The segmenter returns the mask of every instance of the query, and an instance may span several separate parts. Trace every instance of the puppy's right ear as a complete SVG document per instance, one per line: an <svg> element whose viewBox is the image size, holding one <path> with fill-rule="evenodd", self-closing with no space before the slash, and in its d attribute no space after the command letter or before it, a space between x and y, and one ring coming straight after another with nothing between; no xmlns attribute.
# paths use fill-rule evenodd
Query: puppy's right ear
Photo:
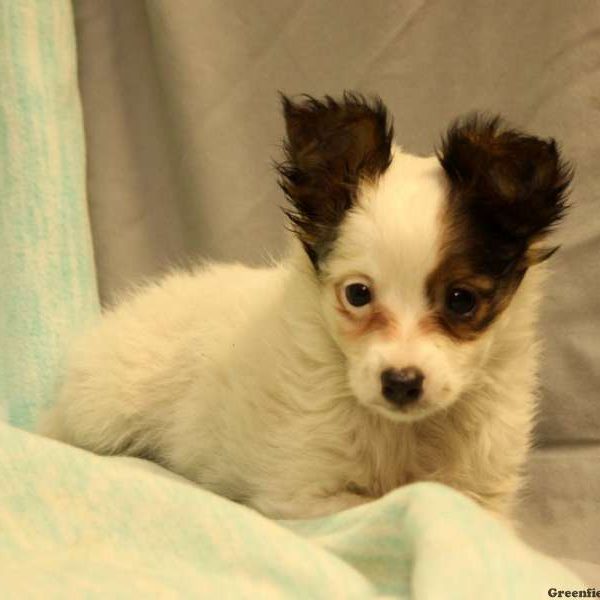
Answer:
<svg viewBox="0 0 600 600"><path fill-rule="evenodd" d="M388 121L387 110L380 99L368 100L362 96L346 92L339 102L327 96L321 101L305 95L302 102L295 103L282 94L282 102L287 134L284 144L286 160L276 166L280 175L279 183L292 207L286 212L294 231L304 245L310 258L316 266L326 254L335 240L337 230L345 214L355 203L359 182L364 179L375 179L388 168L391 158L392 128Z"/></svg>

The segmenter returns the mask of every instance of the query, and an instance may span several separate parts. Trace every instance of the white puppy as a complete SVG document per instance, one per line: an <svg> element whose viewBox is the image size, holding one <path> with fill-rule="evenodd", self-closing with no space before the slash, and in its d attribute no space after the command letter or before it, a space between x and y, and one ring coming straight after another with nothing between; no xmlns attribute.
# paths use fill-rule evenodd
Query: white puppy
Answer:
<svg viewBox="0 0 600 600"><path fill-rule="evenodd" d="M281 184L292 207L288 214L295 235L287 258L275 266L258 270L239 265L210 265L191 272L177 272L137 292L101 319L74 347L58 401L45 418L42 429L47 435L101 454L125 454L150 458L213 491L253 507L271 517L304 518L326 514L368 501L410 481L433 480L455 487L492 509L505 514L513 501L530 438L535 396L536 349L534 324L543 267L536 266L554 251L540 243L563 214L571 172L561 160L554 144L504 128L500 121L475 115L456 122L448 131L437 156L425 158L407 155L394 145L384 104L347 93L341 101L306 99L297 104L282 98L287 128L286 162L279 165Z"/></svg>

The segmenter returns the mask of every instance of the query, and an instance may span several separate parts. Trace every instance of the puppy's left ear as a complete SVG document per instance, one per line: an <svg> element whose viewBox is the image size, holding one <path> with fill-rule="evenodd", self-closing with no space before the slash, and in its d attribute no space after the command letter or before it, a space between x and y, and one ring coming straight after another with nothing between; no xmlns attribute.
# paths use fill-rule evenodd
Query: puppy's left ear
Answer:
<svg viewBox="0 0 600 600"><path fill-rule="evenodd" d="M335 239L337 230L346 213L355 203L360 180L375 179L388 168L391 160L392 127L388 122L387 111L380 99L368 100L360 95L346 92L339 102L328 96L321 101L307 96L299 104L282 95L282 103L287 135L284 145L286 160L277 166L280 176L280 185L292 207L286 213L296 234L302 242L309 256L315 265L324 257Z"/></svg>
<svg viewBox="0 0 600 600"><path fill-rule="evenodd" d="M574 170L562 159L554 139L548 141L507 128L498 116L491 118L479 115L472 115L453 124L448 132L438 156L450 180L455 202L461 203L478 225L491 232L500 243L524 249L524 258L527 266L540 263L554 254L558 247L541 247L540 243L563 217L568 207L567 198Z"/></svg>

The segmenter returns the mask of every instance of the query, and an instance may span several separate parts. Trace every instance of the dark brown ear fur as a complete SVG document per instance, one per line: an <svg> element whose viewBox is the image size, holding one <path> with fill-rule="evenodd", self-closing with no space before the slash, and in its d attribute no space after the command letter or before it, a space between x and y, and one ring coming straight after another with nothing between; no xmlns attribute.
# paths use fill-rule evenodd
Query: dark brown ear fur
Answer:
<svg viewBox="0 0 600 600"><path fill-rule="evenodd" d="M485 271L498 273L519 263L522 268L544 260L553 253L550 248L527 252L531 244L540 240L561 220L567 208L567 191L572 179L572 169L561 158L554 140L546 141L506 128L499 117L472 115L454 123L449 129L437 155L451 183L450 209L454 214L454 219L462 222L469 230L477 230L482 251L480 260L485 262L487 254L492 264L481 264Z"/></svg>
<svg viewBox="0 0 600 600"><path fill-rule="evenodd" d="M295 232L303 243L314 265L326 254L336 237L337 230L345 214L354 205L358 185L362 179L374 179L386 170L391 160L392 128L388 121L387 110L380 99L368 100L360 95L347 92L339 102L328 96L321 101L306 95L302 102L296 103L281 95L288 139L284 143L286 161L277 165L280 176L280 185L292 207L286 212Z"/></svg>

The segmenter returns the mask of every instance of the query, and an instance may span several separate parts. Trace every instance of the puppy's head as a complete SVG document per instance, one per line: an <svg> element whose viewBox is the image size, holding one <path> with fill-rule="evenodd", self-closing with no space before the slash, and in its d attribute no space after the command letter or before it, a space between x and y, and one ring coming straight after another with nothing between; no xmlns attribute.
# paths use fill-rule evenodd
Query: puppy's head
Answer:
<svg viewBox="0 0 600 600"><path fill-rule="evenodd" d="M281 185L292 207L287 214L314 267L321 286L323 312L331 334L347 358L349 383L359 402L392 419L406 421L420 419L455 402L469 384L491 341L495 324L508 309L527 270L549 257L556 250L543 244L546 235L564 214L571 171L561 160L555 144L505 128L499 119L473 115L451 125L436 157L422 158L406 154L392 144L392 131L383 102L347 93L339 103L328 97L321 101L309 98L297 104L284 97L283 104L287 129L286 162L280 165Z"/></svg>

